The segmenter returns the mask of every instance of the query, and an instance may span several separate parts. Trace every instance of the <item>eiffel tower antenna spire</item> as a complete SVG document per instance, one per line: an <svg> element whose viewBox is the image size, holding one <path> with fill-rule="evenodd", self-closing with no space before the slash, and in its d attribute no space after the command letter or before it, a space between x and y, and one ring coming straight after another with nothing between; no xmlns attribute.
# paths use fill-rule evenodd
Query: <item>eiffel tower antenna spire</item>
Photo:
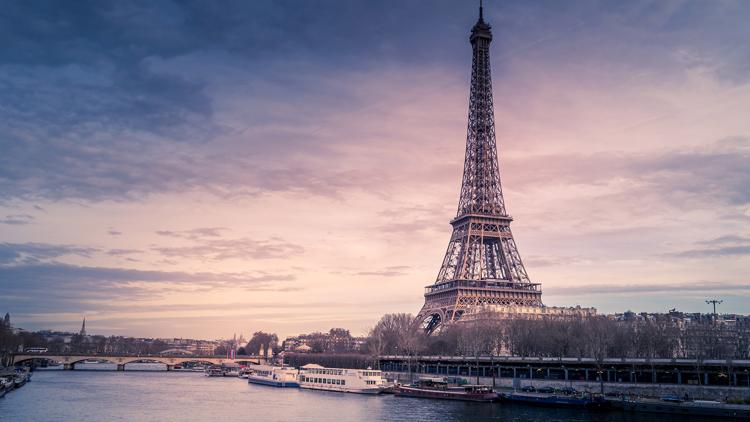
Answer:
<svg viewBox="0 0 750 422"><path fill-rule="evenodd" d="M483 20L483 4L480 0L479 19L473 27L469 38L472 49L472 64L469 112L463 177L456 217L451 222L453 233L435 283L426 289L425 304L416 319L429 334L445 324L457 321L467 314L473 314L486 307L542 307L540 283L532 283L523 265L510 228L511 216L507 213L502 191L496 142L490 61L491 26Z"/></svg>

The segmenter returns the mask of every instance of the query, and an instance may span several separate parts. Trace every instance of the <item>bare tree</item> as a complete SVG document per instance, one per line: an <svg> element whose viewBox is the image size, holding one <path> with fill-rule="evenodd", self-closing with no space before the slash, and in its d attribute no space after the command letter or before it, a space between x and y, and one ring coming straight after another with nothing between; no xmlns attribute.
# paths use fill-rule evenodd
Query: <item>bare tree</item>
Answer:
<svg viewBox="0 0 750 422"><path fill-rule="evenodd" d="M373 339L381 353L389 354L394 353L414 354L420 351L425 344L424 336L417 326L413 323L414 319L411 314L401 313L396 314L385 314L370 332L370 338Z"/></svg>
<svg viewBox="0 0 750 422"><path fill-rule="evenodd" d="M278 336L274 333L268 333L261 331L259 331L254 333L250 340L248 342L245 347L246 351L252 354L260 352L268 355L278 348Z"/></svg>

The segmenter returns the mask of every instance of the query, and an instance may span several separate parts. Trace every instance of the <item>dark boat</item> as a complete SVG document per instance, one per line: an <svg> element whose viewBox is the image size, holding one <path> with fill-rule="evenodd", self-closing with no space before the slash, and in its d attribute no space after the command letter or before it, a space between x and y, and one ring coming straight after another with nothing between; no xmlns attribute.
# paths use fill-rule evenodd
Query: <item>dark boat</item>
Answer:
<svg viewBox="0 0 750 422"><path fill-rule="evenodd" d="M601 408L609 406L609 402L599 395L595 395L590 393L586 393L578 395L572 395L526 392L511 392L503 395L502 398L505 401L543 406L564 407Z"/></svg>
<svg viewBox="0 0 750 422"><path fill-rule="evenodd" d="M423 379L414 384L407 386L402 385L397 387L395 392L396 396L438 399L483 402L490 402L495 401L500 397L497 393L493 391L491 387L480 385L467 385L451 387L446 381L433 379Z"/></svg>

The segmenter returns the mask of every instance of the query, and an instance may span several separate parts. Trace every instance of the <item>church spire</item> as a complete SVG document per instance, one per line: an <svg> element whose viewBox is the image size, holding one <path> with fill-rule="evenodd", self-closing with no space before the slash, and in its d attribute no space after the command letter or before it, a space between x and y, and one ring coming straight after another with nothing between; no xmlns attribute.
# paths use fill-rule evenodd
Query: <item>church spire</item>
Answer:
<svg viewBox="0 0 750 422"><path fill-rule="evenodd" d="M86 327L86 321L85 316L84 316L81 329L79 334L81 335L79 336L86 336L86 330L85 325Z"/></svg>

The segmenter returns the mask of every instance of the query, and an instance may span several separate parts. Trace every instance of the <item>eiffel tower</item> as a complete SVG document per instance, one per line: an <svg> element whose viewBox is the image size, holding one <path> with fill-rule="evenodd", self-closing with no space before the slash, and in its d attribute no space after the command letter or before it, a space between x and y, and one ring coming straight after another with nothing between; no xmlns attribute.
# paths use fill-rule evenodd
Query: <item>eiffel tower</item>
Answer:
<svg viewBox="0 0 750 422"><path fill-rule="evenodd" d="M483 8L480 1L479 19L472 29L470 39L473 53L467 138L463 177L457 214L451 223L453 230L443 262L434 285L426 286L425 303L416 320L428 334L447 324L486 307L505 306L541 307L541 284L531 282L522 262L510 229L511 216L507 213L501 187L496 145L489 49L492 38L491 27L483 20Z"/></svg>

